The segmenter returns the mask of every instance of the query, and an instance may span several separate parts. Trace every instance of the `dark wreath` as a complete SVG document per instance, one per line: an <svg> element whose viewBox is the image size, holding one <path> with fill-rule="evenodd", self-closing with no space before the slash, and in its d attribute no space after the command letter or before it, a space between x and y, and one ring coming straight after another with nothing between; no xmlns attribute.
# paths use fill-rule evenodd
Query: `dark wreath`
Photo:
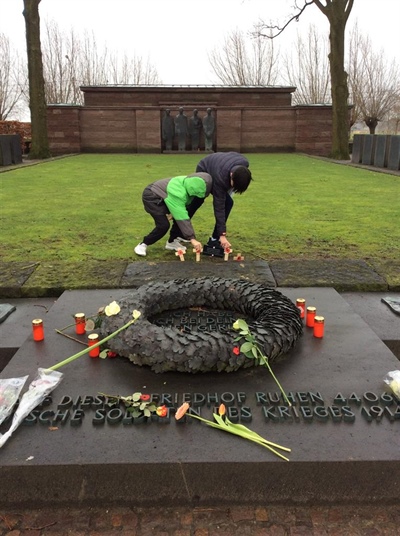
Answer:
<svg viewBox="0 0 400 536"><path fill-rule="evenodd" d="M157 325L148 320L164 312L183 308L202 307L214 310L235 311L237 318L246 318L249 328L271 363L292 348L302 333L303 326L298 309L291 300L278 291L261 285L242 280L203 277L195 279L179 279L163 282L150 283L132 291L118 301L122 311L117 315L104 318L101 328L101 335L105 337L130 320L135 309L142 313L134 325L123 331L108 342L108 347L120 355L128 358L136 365L148 365L155 372L177 371L194 373L213 371L223 371L230 372L246 367L254 366L254 360L242 355L233 354L234 340L238 334L233 328L224 333L217 331L204 333L195 331L187 333L176 328Z"/></svg>

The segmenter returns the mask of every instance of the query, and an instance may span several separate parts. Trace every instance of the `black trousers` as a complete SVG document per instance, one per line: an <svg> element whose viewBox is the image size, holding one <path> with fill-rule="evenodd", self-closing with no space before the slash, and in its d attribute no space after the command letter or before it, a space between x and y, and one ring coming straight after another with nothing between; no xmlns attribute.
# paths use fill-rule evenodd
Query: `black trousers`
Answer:
<svg viewBox="0 0 400 536"><path fill-rule="evenodd" d="M152 245L166 235L170 227L170 223L167 217L169 211L163 199L153 193L150 188L147 187L143 192L142 199L145 211L153 217L155 223L155 227L149 234L144 237L142 242L148 245Z"/></svg>

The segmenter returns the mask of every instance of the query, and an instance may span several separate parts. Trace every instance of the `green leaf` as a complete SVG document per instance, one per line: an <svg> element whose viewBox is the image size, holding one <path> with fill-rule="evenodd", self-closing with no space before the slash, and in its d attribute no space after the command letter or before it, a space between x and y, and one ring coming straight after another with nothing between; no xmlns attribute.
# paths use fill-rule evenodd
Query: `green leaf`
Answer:
<svg viewBox="0 0 400 536"><path fill-rule="evenodd" d="M133 393L132 398L132 400L136 401L140 400L141 394L140 392L135 392L137 393Z"/></svg>
<svg viewBox="0 0 400 536"><path fill-rule="evenodd" d="M151 415L151 411L150 413L149 409L145 408L144 410L144 414L146 417L150 417Z"/></svg>
<svg viewBox="0 0 400 536"><path fill-rule="evenodd" d="M219 426L223 429L227 428L227 425L224 420L223 417L217 414L213 414L214 418L217 422Z"/></svg>
<svg viewBox="0 0 400 536"><path fill-rule="evenodd" d="M143 411L147 406L147 402L142 402L139 407L139 409Z"/></svg>
<svg viewBox="0 0 400 536"><path fill-rule="evenodd" d="M254 345L251 350L254 357L257 358L258 356L257 349Z"/></svg>
<svg viewBox="0 0 400 536"><path fill-rule="evenodd" d="M248 342L246 342L241 345L240 350L242 353L246 354L246 352L252 351L253 346L252 343Z"/></svg>
<svg viewBox="0 0 400 536"><path fill-rule="evenodd" d="M106 349L104 350L102 350L99 355L99 357L103 359L107 358L107 354L108 350Z"/></svg>

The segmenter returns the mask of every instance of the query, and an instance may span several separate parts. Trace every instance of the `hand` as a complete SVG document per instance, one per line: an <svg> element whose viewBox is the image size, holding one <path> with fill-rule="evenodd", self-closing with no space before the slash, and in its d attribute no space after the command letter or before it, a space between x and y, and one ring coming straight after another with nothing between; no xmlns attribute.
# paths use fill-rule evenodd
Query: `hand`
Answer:
<svg viewBox="0 0 400 536"><path fill-rule="evenodd" d="M230 242L227 239L225 235L221 235L220 238L220 242L221 246L225 249L226 248L230 248L231 246Z"/></svg>
<svg viewBox="0 0 400 536"><path fill-rule="evenodd" d="M202 250L202 244L198 241L195 239L191 239L190 241L192 245L196 250L197 252L201 252Z"/></svg>

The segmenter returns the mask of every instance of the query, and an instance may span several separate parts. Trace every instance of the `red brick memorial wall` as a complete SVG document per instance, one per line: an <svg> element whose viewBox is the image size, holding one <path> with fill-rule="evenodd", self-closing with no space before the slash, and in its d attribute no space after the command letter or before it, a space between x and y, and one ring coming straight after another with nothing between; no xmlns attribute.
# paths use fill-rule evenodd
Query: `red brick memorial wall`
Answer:
<svg viewBox="0 0 400 536"><path fill-rule="evenodd" d="M207 109L211 108L215 126L212 142L212 151L265 152L302 152L316 155L327 156L331 150L332 107L323 105L291 106L293 87L235 87L197 86L94 86L81 88L84 93L84 106L48 105L48 127L50 147L53 155L84 152L160 153L166 151L166 145L162 137L162 123L166 110L170 110L170 115L174 120L182 107L188 123L193 116L194 110L198 110L198 117L203 120L207 114ZM205 151L204 132L201 128L197 151ZM185 151L192 151L191 137L186 135ZM176 133L170 150L179 151Z"/></svg>

